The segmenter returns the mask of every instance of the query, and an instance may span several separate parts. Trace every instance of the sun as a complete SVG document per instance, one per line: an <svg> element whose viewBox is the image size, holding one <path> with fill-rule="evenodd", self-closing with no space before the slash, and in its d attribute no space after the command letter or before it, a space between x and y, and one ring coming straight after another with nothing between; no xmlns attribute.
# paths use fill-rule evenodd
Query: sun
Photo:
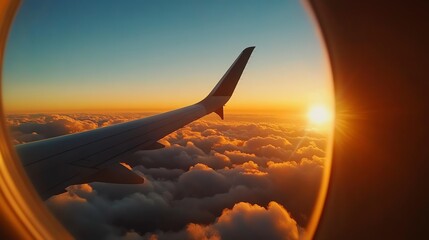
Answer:
<svg viewBox="0 0 429 240"><path fill-rule="evenodd" d="M314 105L310 107L307 114L308 119L311 124L319 125L326 124L331 122L333 117L332 118L332 113L329 108L323 105Z"/></svg>

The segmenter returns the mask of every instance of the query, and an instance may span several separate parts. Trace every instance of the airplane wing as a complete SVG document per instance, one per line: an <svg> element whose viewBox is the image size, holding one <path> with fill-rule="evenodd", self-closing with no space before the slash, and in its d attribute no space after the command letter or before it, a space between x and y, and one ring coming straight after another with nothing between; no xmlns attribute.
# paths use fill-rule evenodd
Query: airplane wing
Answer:
<svg viewBox="0 0 429 240"><path fill-rule="evenodd" d="M37 191L43 199L64 192L67 186L83 183L94 182L125 183L124 184L141 183L145 180L120 164L126 155L131 154L138 150L146 150L160 148L164 146L156 141L180 128L208 114L215 112L223 119L223 107L229 100L249 59L254 47L244 49L219 82L206 98L195 104L186 107L149 117L79 133L66 135L15 146L16 150L28 175Z"/></svg>

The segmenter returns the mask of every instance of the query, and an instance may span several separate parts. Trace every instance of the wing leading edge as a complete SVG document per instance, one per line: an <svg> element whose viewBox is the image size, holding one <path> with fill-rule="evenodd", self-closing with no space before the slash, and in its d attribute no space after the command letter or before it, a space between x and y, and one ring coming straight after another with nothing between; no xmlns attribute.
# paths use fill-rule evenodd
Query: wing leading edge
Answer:
<svg viewBox="0 0 429 240"><path fill-rule="evenodd" d="M66 135L16 146L16 150L32 183L43 199L64 192L66 187L71 185L90 182L131 183L142 183L144 179L139 176L119 163L128 155L138 150L155 149L163 147L158 140L184 126L204 116L214 112L223 119L223 106L227 103L231 96L253 51L254 47L245 48L208 96L198 103L182 108L157 115L128 122L79 133Z"/></svg>

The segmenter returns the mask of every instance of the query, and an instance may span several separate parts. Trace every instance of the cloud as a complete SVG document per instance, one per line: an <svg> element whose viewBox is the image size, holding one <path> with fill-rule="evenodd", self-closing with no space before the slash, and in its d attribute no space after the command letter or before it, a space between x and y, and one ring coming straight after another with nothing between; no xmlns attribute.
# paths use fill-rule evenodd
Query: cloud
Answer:
<svg viewBox="0 0 429 240"><path fill-rule="evenodd" d="M45 122L42 123L38 122L25 122L18 125L14 127L12 127L12 131L18 131L24 133L35 133L44 137L44 138L48 138L62 135L72 133L80 132L86 130L94 129L98 127L97 123L87 120L77 120L65 115L50 115L43 118Z"/></svg>
<svg viewBox="0 0 429 240"><path fill-rule="evenodd" d="M133 185L94 183L72 186L68 188L66 193L55 196L46 201L47 206L70 231L80 239L232 239L259 236L264 239L285 239L280 236L286 236L290 239L296 239L308 222L318 191L323 169L326 141L326 137L316 132L306 131L304 126L297 124L282 125L267 123L196 121L160 140L166 147L162 149L136 152L132 158L123 160L146 179L143 184ZM66 134L138 118L139 114L131 115L123 114L119 115L85 114L53 115L29 115L7 116L16 142L25 142L58 134Z"/></svg>
<svg viewBox="0 0 429 240"><path fill-rule="evenodd" d="M222 239L226 240L243 239L282 239L287 240L298 239L299 235L298 228L296 221L290 217L289 213L279 204L273 201L269 203L267 209L258 205L252 205L248 203L242 202L235 204L232 209L225 209L215 223L207 226L196 224L189 224L187 227L187 231L190 235L192 239Z"/></svg>
<svg viewBox="0 0 429 240"><path fill-rule="evenodd" d="M230 185L227 178L223 175L214 170L206 165L199 163L189 168L190 169L179 177L177 185L180 191L180 195L184 197L189 197L200 198L213 196L217 194L228 192Z"/></svg>
<svg viewBox="0 0 429 240"><path fill-rule="evenodd" d="M110 115L96 114L16 114L7 116L7 122L10 128L12 137L12 141L14 144L25 143L44 139L67 134L85 131L112 124L124 122L142 117L145 114L125 114L121 115L117 114Z"/></svg>
<svg viewBox="0 0 429 240"><path fill-rule="evenodd" d="M48 201L46 203L49 209L54 213L61 213L61 217L60 219L64 226L68 228L74 236L77 236L81 239L103 239L109 236L120 235L120 230L114 226L111 225L99 210L99 206L95 205L89 200L87 199L92 191L92 189L89 185L85 184L84 185L76 186L69 188L67 193L55 196ZM78 221L79 225L75 225ZM86 227L78 227L80 226L88 226ZM97 228L97 231L92 230Z"/></svg>

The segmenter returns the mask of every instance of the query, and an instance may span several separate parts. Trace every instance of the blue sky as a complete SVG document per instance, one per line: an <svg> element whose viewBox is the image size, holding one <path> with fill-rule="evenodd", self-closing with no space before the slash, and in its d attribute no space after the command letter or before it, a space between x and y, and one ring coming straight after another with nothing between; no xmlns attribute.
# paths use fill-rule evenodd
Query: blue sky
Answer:
<svg viewBox="0 0 429 240"><path fill-rule="evenodd" d="M17 111L116 110L170 109L193 103L203 97L210 91L244 47L257 46L229 105L232 109L249 108L279 108L325 99L329 88L323 53L312 22L299 1L260 1L252 0L174 1L158 0L102 1L66 0L62 1L46 0L24 0L13 24L6 51L3 80L3 91L6 110Z"/></svg>

